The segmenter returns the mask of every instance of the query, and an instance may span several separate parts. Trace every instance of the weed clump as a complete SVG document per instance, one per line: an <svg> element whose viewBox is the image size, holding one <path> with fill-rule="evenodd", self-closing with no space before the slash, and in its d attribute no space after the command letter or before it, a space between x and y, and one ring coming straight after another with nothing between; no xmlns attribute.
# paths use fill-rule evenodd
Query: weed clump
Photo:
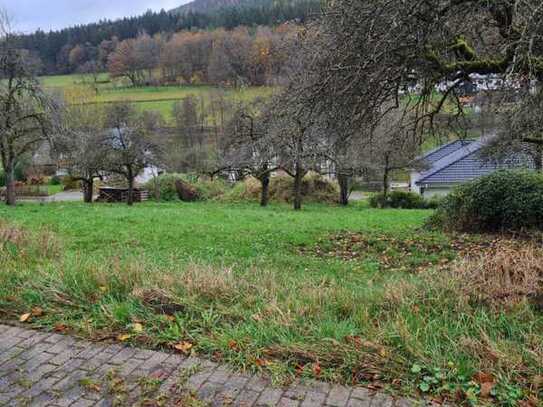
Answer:
<svg viewBox="0 0 543 407"><path fill-rule="evenodd" d="M330 180L315 172L310 172L303 178L302 185L302 197L305 202L324 203L337 203L339 195L339 185L334 181ZM286 203L292 203L293 197L294 181L292 177L281 175L270 178L269 195L270 201ZM235 185L231 192L225 198L225 200L234 201L239 201L248 200L255 201L260 199L261 189L261 185L259 181L252 177L248 177L247 179Z"/></svg>

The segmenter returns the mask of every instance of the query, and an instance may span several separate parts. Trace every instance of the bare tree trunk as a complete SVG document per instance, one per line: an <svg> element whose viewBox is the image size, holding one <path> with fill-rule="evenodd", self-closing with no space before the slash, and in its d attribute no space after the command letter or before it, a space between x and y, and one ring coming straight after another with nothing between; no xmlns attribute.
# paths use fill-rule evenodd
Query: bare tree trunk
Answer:
<svg viewBox="0 0 543 407"><path fill-rule="evenodd" d="M346 174L338 173L338 181L340 189L340 197L339 201L341 205L346 206L349 204L350 181L350 176Z"/></svg>
<svg viewBox="0 0 543 407"><path fill-rule="evenodd" d="M268 205L269 201L269 191L270 179L270 175L267 171L265 174L261 175L260 180L262 188L261 193L260 205L261 207L265 207Z"/></svg>
<svg viewBox="0 0 543 407"><path fill-rule="evenodd" d="M159 176L158 175L154 177L155 197L156 201L159 202L161 201L161 197L160 184Z"/></svg>
<svg viewBox="0 0 543 407"><path fill-rule="evenodd" d="M84 203L92 203L93 201L93 197L94 179L90 178L91 179L84 180L83 183Z"/></svg>
<svg viewBox="0 0 543 407"><path fill-rule="evenodd" d="M385 157L385 164L383 178L383 201L386 202L388 195L390 186L389 183L389 175L390 171L389 166L389 157L387 154Z"/></svg>
<svg viewBox="0 0 543 407"><path fill-rule="evenodd" d="M15 167L13 161L10 160L7 164L5 169L6 171L5 175L6 179L6 205L11 206L15 206L16 204L15 179Z"/></svg>
<svg viewBox="0 0 543 407"><path fill-rule="evenodd" d="M134 202L133 189L134 191L134 179L133 172L130 168L127 173L128 189L128 193L127 202L128 206L132 206Z"/></svg>
<svg viewBox="0 0 543 407"><path fill-rule="evenodd" d="M304 174L299 164L297 164L294 179L294 210L301 210L302 204L302 182Z"/></svg>
<svg viewBox="0 0 543 407"><path fill-rule="evenodd" d="M536 155L534 158L535 169L539 172L543 172L543 145L538 145L540 146L536 146Z"/></svg>

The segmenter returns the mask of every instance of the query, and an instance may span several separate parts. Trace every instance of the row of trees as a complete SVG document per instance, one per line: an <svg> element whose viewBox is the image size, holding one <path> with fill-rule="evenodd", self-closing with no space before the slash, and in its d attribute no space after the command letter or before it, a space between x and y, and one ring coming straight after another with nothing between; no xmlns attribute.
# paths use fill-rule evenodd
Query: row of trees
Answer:
<svg viewBox="0 0 543 407"><path fill-rule="evenodd" d="M286 56L285 50L293 41L300 27L290 24L285 24L273 29L266 27L258 27L252 35L246 27L239 27L231 31L221 29L215 31L181 32L170 36L141 34L136 38L118 42L114 41L102 44L98 52L86 52L79 45L70 52L70 63L76 65L84 72L88 72L90 68L96 70L107 68L112 77L124 77L134 86L149 84L190 83L207 83L237 85L265 85L279 82L282 74Z"/></svg>
<svg viewBox="0 0 543 407"><path fill-rule="evenodd" d="M125 18L114 21L101 21L97 23L77 26L56 31L46 32L39 30L34 33L25 35L17 35L16 39L18 48L27 49L37 58L42 61L42 67L41 74L65 74L74 72L80 67L70 62L70 54L73 49L79 46L91 53L96 53L102 46L114 41L121 41L132 38L136 38L141 32L145 32L152 36L161 33L168 35L185 30L204 30L221 28L230 29L240 26L267 26L272 27L289 21L304 22L312 15L318 14L319 2L314 0L278 1L251 0L241 2L237 7L231 6L197 13L193 10L177 13L162 11L156 13L150 11L141 16Z"/></svg>
<svg viewBox="0 0 543 407"><path fill-rule="evenodd" d="M183 132L216 134L213 155L204 167L241 174L252 174L262 182L262 203L267 203L266 194L270 174L279 168L294 178L295 209L301 208L301 180L310 169L335 174L342 185L342 198L347 196L351 177L373 165L381 166L384 182L391 170L405 166L417 152L425 137L443 125L446 130L462 129L467 116L458 91L461 84L471 81L470 75L494 73L505 77L503 93L507 95L510 108L498 130L497 146L507 150L518 143L534 150L534 160L541 156L541 123L534 116L540 117L543 50L537 46L543 43L543 12L532 0L475 2L466 0L444 1L436 7L424 2L406 3L402 1L376 0L368 3L334 1L334 7L326 10L322 21L297 33L284 67L287 82L279 94L260 106L242 106L234 111L232 120L215 123L213 131L204 130L208 124L205 114L195 121L196 103L181 105ZM4 66L5 106L1 148L3 165L10 166L19 153L36 141L29 136L47 133L48 107L31 77L13 70L10 62ZM145 119L128 119L137 116L124 107L125 121L118 125L108 119L103 128L110 133L117 128L117 139L105 144L110 150L118 147L119 134L143 134ZM6 48L4 61L23 60L22 53ZM465 24L468 14L489 24ZM8 86L20 82L25 90L19 93ZM449 84L445 91L435 94L437 84ZM446 108L449 120L438 120ZM18 142L22 149L15 151L11 147ZM22 114L24 108L30 109L30 114ZM22 102L30 96L32 102Z"/></svg>

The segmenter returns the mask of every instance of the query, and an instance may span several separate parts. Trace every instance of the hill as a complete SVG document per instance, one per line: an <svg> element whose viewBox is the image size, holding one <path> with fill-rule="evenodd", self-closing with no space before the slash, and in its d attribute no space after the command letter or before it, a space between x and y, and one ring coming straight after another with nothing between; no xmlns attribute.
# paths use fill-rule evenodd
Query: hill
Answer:
<svg viewBox="0 0 543 407"><path fill-rule="evenodd" d="M266 11L279 9L283 10L294 9L299 9L302 4L306 10L307 4L315 6L319 4L319 0L194 0L190 2L172 10L170 12L178 15L197 14L207 15L222 11L230 11L235 8L238 12L242 10L245 12L248 9L258 9L262 11Z"/></svg>
<svg viewBox="0 0 543 407"><path fill-rule="evenodd" d="M232 29L239 26L274 26L290 21L301 23L318 14L321 0L196 0L171 11L148 12L141 16L129 17L113 21L107 20L85 25L80 25L50 32L37 31L31 34L18 36L19 47L30 51L33 56L42 63L41 75L54 75L75 73L82 65L81 61L93 60L103 67L107 61L107 54L111 52L119 41L137 37L142 31L152 36L159 33L169 34L185 30L206 30L219 28Z"/></svg>
<svg viewBox="0 0 543 407"><path fill-rule="evenodd" d="M174 9L171 12L182 15L190 13L195 13L208 14L211 12L224 8L231 7L240 6L243 0L195 0ZM273 0L269 0L270 3Z"/></svg>

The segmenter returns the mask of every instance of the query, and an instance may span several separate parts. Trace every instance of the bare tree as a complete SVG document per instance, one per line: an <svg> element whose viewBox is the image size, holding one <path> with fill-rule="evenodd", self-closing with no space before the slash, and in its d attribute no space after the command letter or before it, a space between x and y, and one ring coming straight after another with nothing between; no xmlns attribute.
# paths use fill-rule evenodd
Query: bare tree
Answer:
<svg viewBox="0 0 543 407"><path fill-rule="evenodd" d="M500 162L508 162L513 157L529 157L537 171L543 171L543 92L538 88L534 88L527 94L522 95L518 90L514 95L509 95L509 100L502 100L502 109L497 113L500 117L498 130L496 136L490 139L483 152L483 158Z"/></svg>
<svg viewBox="0 0 543 407"><path fill-rule="evenodd" d="M108 146L106 142L104 123L104 109L101 105L86 103L85 99L79 98L75 100L70 100L64 107L61 117L61 122L52 140L53 147L58 156L60 167L65 170L72 179L81 182L84 195L84 202L92 204L95 179L103 179L107 165Z"/></svg>
<svg viewBox="0 0 543 407"><path fill-rule="evenodd" d="M372 131L366 139L369 144L364 150L364 153L361 158L367 168L373 170L382 176L383 193L386 201L390 188L390 180L391 174L395 171L407 169L416 165L415 160L421 149L420 138L415 132L412 122L413 118L401 110L391 110L383 116L384 120Z"/></svg>
<svg viewBox="0 0 543 407"><path fill-rule="evenodd" d="M311 169L317 169L319 162L323 159L326 143L325 136L315 117L312 108L297 97L298 94L289 88L295 86L294 82L271 102L271 112L268 116L269 120L268 127L276 153L278 161L278 166L294 179L293 194L293 205L295 210L300 210L302 206L302 183L303 179Z"/></svg>
<svg viewBox="0 0 543 407"><path fill-rule="evenodd" d="M107 169L112 172L121 175L126 179L128 187L128 196L127 203L130 207L134 202L134 189L136 177L148 166L152 165L155 157L154 153L155 147L150 141L149 135L146 131L146 124L138 114L133 106L128 103L121 103L117 104L113 104L106 113L106 129L105 141L110 150L107 159Z"/></svg>
<svg viewBox="0 0 543 407"><path fill-rule="evenodd" d="M269 187L271 174L278 169L276 152L273 141L268 132L267 124L270 120L266 116L270 113L262 101L257 101L248 106L241 103L234 113L233 117L228 124L222 141L224 154L220 169L232 171L243 176L252 175L261 182L261 192L260 205L264 207L268 205L269 199Z"/></svg>
<svg viewBox="0 0 543 407"><path fill-rule="evenodd" d="M307 47L314 49L313 54L318 56L307 68L312 74L303 91L308 95L307 100L318 112L344 112L345 119L352 128L374 127L385 120L389 109L406 110L417 119L411 122L418 134L422 135L434 128L436 117L445 110L456 119L459 127L466 127L466 112L461 102L462 88L473 81L475 75L497 75L505 87L527 86L531 80L538 82L543 78L543 11L540 0L490 0L486 1L464 0L425 1L382 0L360 1L339 0L329 2L323 10L323 18L313 25Z"/></svg>
<svg viewBox="0 0 543 407"><path fill-rule="evenodd" d="M27 60L28 53L16 47L14 35L11 30L9 17L5 11L0 11L0 156L5 174L7 187L6 201L7 205L16 205L15 182L15 167L23 156L37 148L43 143L47 141L48 128L50 127L50 113L53 106L50 99L43 93L34 75L31 63Z"/></svg>

